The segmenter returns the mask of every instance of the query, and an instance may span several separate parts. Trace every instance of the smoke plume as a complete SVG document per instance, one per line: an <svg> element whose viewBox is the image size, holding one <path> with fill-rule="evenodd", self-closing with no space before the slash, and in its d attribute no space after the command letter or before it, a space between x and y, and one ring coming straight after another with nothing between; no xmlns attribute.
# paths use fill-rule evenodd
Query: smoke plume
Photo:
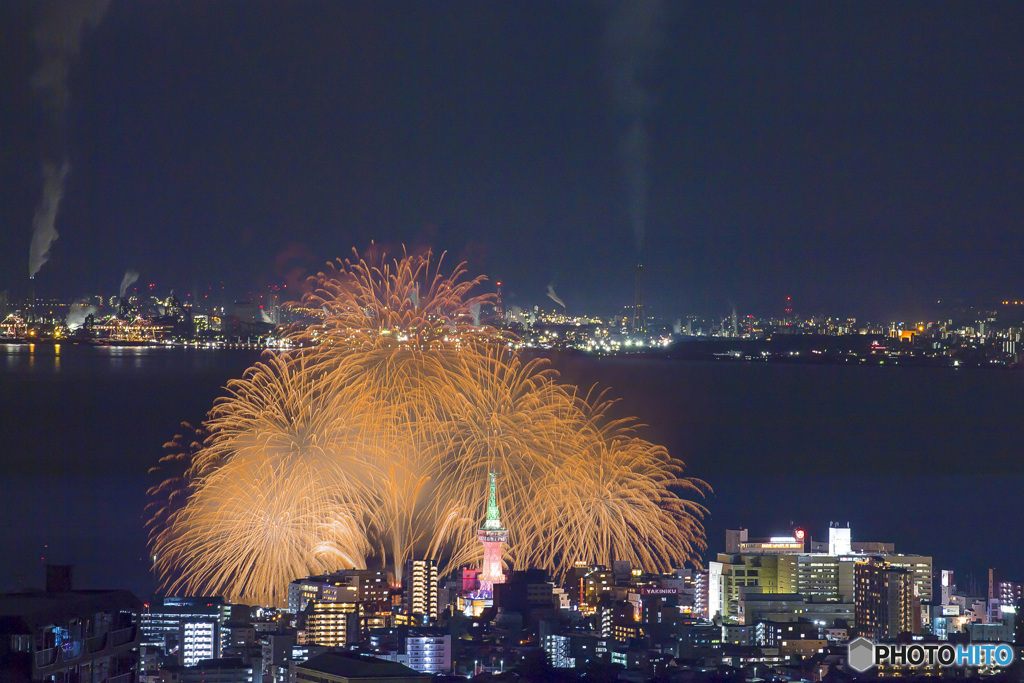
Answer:
<svg viewBox="0 0 1024 683"><path fill-rule="evenodd" d="M119 299L124 299L128 288L137 281L139 277L139 272L132 270L127 270L124 275L119 290Z"/></svg>
<svg viewBox="0 0 1024 683"><path fill-rule="evenodd" d="M647 126L647 117L656 102L642 80L644 71L663 42L665 9L663 0L609 0L604 6L606 15L605 46L609 86L613 104L623 129L617 150L623 167L628 199L628 213L637 251L644 250L649 186L650 137Z"/></svg>
<svg viewBox="0 0 1024 683"><path fill-rule="evenodd" d="M66 324L69 329L74 330L81 328L89 315L94 315L97 311L96 307L85 301L75 301L70 308L66 320Z"/></svg>
<svg viewBox="0 0 1024 683"><path fill-rule="evenodd" d="M553 285L549 284L547 287L547 296L553 301L558 304L565 310L565 304L562 299L559 298L555 292Z"/></svg>
<svg viewBox="0 0 1024 683"><path fill-rule="evenodd" d="M67 161L64 141L69 99L68 79L71 65L80 52L82 36L86 26L96 27L108 8L109 0L43 0L38 3L41 18L33 35L40 60L39 66L32 76L31 83L52 122L52 129L44 141L47 151L43 155L43 194L34 218L29 260L29 275L33 278L48 259L50 247L58 235L55 228L55 221L64 189L64 183L70 167Z"/></svg>
<svg viewBox="0 0 1024 683"><path fill-rule="evenodd" d="M49 162L43 162L43 189L41 201L34 216L32 238L30 243L29 266L29 277L33 278L48 259L50 246L58 237L55 227L55 220L64 191L64 181L70 169L69 163L65 160L59 166Z"/></svg>

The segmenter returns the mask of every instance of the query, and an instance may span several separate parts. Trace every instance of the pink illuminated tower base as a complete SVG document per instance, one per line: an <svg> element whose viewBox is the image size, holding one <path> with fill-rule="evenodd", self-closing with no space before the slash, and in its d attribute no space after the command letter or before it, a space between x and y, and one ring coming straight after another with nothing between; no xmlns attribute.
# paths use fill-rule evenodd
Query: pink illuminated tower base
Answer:
<svg viewBox="0 0 1024 683"><path fill-rule="evenodd" d="M499 510L496 501L496 473L489 473L489 500L487 508L487 515L483 528L478 530L478 540L484 545L484 558L479 578L480 586L476 596L483 598L493 598L493 584L505 582L502 561L502 546L508 539L508 531L502 527Z"/></svg>

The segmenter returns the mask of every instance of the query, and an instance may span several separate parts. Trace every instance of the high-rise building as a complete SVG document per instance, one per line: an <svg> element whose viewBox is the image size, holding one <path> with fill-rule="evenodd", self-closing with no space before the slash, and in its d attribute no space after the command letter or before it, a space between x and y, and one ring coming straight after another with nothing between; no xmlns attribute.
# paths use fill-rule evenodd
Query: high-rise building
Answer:
<svg viewBox="0 0 1024 683"><path fill-rule="evenodd" d="M179 628L179 640L180 644L179 661L185 667L193 666L201 661L218 658L220 654L220 622L216 619L189 618L181 620Z"/></svg>
<svg viewBox="0 0 1024 683"><path fill-rule="evenodd" d="M746 529L726 531L726 546L732 553L718 555L718 562L709 563L707 589L708 619L720 612L725 622L739 621L742 593L781 593L801 596L814 603L829 602L853 604L856 596L855 567L864 562L880 563L895 568L908 569L913 586L913 597L920 602L929 603L933 600L932 558L927 556L896 554L892 543L858 542L852 541L850 526L829 525L828 541L810 542L811 552L803 552L802 530L795 530L793 536L751 539ZM752 557L763 556L762 566L752 572ZM773 576L766 568L773 563L777 568ZM696 600L699 610L704 603Z"/></svg>
<svg viewBox="0 0 1024 683"><path fill-rule="evenodd" d="M741 599L741 624L753 625L763 621L769 621L777 623L794 622L801 620L820 621L830 625L838 619L853 624L855 607L853 602L839 602L831 599L809 598L802 595L785 593L745 593Z"/></svg>
<svg viewBox="0 0 1024 683"><path fill-rule="evenodd" d="M479 577L480 585L479 592L481 596L488 598L493 597L493 584L505 582L502 561L502 545L508 541L508 532L501 524L500 513L496 500L496 473L490 472L489 477L489 498L486 515L486 519L482 528L478 530L478 540L484 545L484 557L481 573Z"/></svg>
<svg viewBox="0 0 1024 683"><path fill-rule="evenodd" d="M928 556L888 553L875 555L877 559L894 567L905 568L911 572L912 580L915 590L915 594L922 602L931 603L933 599L933 564L932 557Z"/></svg>
<svg viewBox="0 0 1024 683"><path fill-rule="evenodd" d="M297 613L303 611L309 601L332 602L341 602L388 603L390 599L390 585L387 575L381 570L366 570L348 569L329 574L306 577L292 581L289 585L288 598L288 610Z"/></svg>
<svg viewBox="0 0 1024 683"><path fill-rule="evenodd" d="M815 553L803 554L779 556L778 575L778 590L782 593L800 594L809 598L852 603L854 598L854 568L857 561L851 556Z"/></svg>
<svg viewBox="0 0 1024 683"><path fill-rule="evenodd" d="M906 567L895 567L883 561L858 562L855 569L855 621L859 635L878 640L893 640L902 633L920 633L921 620L920 613L920 598L915 595L914 573Z"/></svg>
<svg viewBox="0 0 1024 683"><path fill-rule="evenodd" d="M581 590L580 603L592 608L595 607L602 597L611 595L614 587L614 578L612 572L606 568L602 567L597 567L588 572L581 580Z"/></svg>
<svg viewBox="0 0 1024 683"><path fill-rule="evenodd" d="M438 618L438 582L436 561L428 560L415 560L411 559L406 562L404 575L405 587L403 594L403 609L407 615L424 617L433 620Z"/></svg>
<svg viewBox="0 0 1024 683"><path fill-rule="evenodd" d="M332 647L339 647L360 638L361 618L360 604L353 602L333 602L311 601L307 605L298 620L299 644L320 645Z"/></svg>
<svg viewBox="0 0 1024 683"><path fill-rule="evenodd" d="M620 643L630 644L644 637L643 625L638 619L634 608L630 603L623 601L612 604L610 611L611 615L610 628L607 634Z"/></svg>
<svg viewBox="0 0 1024 683"><path fill-rule="evenodd" d="M354 603L359 601L360 580L358 575L354 572L339 572L332 574L307 577L293 581L289 584L288 601L288 609L296 614L304 610L310 601L331 602L347 602Z"/></svg>
<svg viewBox="0 0 1024 683"><path fill-rule="evenodd" d="M792 535L763 538L750 538L748 529L726 530L726 554L779 554L804 552L805 548L804 531L800 529L795 529Z"/></svg>
<svg viewBox="0 0 1024 683"><path fill-rule="evenodd" d="M828 554L833 556L846 555L852 553L851 538L851 530L849 525L844 528L837 525L830 525L829 530L829 539Z"/></svg>
<svg viewBox="0 0 1024 683"><path fill-rule="evenodd" d="M707 587L709 619L719 614L724 622L739 623L741 619L740 608L743 591L770 593L778 592L780 562L784 556L772 554L760 555L727 554L723 553L718 555L717 561L709 562Z"/></svg>
<svg viewBox="0 0 1024 683"><path fill-rule="evenodd" d="M1021 602L1024 595L1024 584L1018 582L1008 581L999 581L997 592L999 602L1002 607L1011 608L1016 608Z"/></svg>
<svg viewBox="0 0 1024 683"><path fill-rule="evenodd" d="M200 643L195 639L210 629L209 624L222 624L230 608L221 597L207 596L189 596L187 597L169 597L145 604L145 608L139 616L139 622L143 645L158 647L166 654L177 654L180 661L184 656L183 645L185 632L181 627L186 624L207 626L195 626L188 629L189 649L195 649ZM220 656L220 628L213 627L216 632L216 648L207 648L204 644L199 650L204 656L188 655L189 666L202 658L208 659Z"/></svg>
<svg viewBox="0 0 1024 683"><path fill-rule="evenodd" d="M941 597L941 605L949 605L953 596L956 594L956 586L954 572L953 570L941 570L941 579L940 583Z"/></svg>
<svg viewBox="0 0 1024 683"><path fill-rule="evenodd" d="M709 614L709 571L705 569L696 571L694 578L694 599L693 612L694 616L708 620L714 615Z"/></svg>
<svg viewBox="0 0 1024 683"><path fill-rule="evenodd" d="M575 665L575 659L570 656L569 640L569 636L562 634L547 634L543 640L543 647L553 668L573 668Z"/></svg>

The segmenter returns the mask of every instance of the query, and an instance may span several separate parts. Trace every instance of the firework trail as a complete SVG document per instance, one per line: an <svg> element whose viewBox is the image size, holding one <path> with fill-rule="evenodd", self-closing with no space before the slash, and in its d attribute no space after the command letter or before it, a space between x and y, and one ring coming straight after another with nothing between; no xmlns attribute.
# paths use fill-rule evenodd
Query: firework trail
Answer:
<svg viewBox="0 0 1024 683"><path fill-rule="evenodd" d="M189 428L167 446L158 469L170 476L151 490L150 543L155 569L166 591L212 593L251 603L283 605L289 581L317 572L385 564L399 577L408 557L438 559L442 573L480 559L482 549L475 536L486 504L488 472L501 472L502 509L511 529L506 557L512 567L539 566L561 577L576 563L625 559L655 571L695 561L704 547L703 507L680 494L703 495L705 483L682 476L682 465L662 447L638 438L633 422L608 419L608 402L561 382L545 360L523 361L504 332L474 322L473 310L494 304L491 295L474 295L484 278L467 279L461 264L446 276L429 252L393 258L337 260L314 278L301 306L320 313L315 323L290 335L302 346L288 353L265 356L214 405L200 429Z"/></svg>

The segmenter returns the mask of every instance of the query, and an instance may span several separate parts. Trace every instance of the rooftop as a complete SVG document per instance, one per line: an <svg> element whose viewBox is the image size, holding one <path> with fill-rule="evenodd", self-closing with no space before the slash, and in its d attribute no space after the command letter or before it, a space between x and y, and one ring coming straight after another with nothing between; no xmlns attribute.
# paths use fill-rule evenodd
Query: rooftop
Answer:
<svg viewBox="0 0 1024 683"><path fill-rule="evenodd" d="M428 674L422 674L404 665L376 658L337 652L319 654L296 667L300 670L323 673L351 678L421 678L425 680L431 679Z"/></svg>

